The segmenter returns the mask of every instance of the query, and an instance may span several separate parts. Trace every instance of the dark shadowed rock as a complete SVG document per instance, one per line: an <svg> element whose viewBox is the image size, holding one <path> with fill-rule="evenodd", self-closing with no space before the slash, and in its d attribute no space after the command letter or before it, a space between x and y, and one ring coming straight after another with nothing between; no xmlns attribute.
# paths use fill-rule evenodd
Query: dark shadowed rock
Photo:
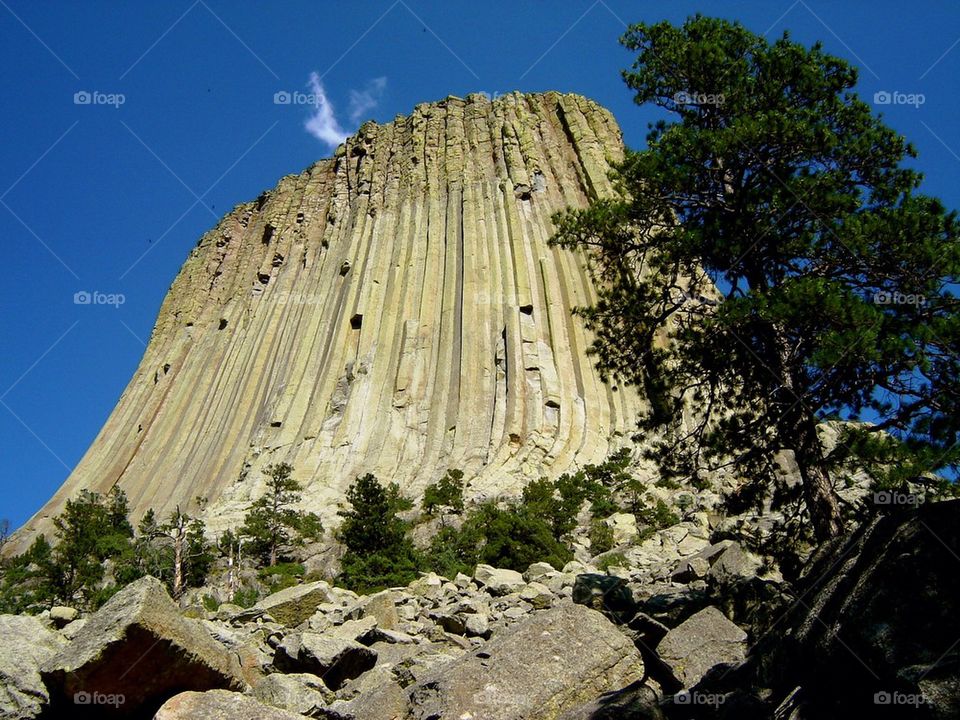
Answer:
<svg viewBox="0 0 960 720"><path fill-rule="evenodd" d="M620 690L604 694L597 699L563 713L557 720L663 720L664 716L659 708L657 694L650 688L638 682Z"/></svg>
<svg viewBox="0 0 960 720"><path fill-rule="evenodd" d="M803 717L935 718L941 720L960 717L960 618L956 607L960 592L960 500L921 506L918 510L884 515L873 519L848 536L822 547L809 563L798 588L805 600L752 652L762 658L761 684L777 688L784 696L800 685L795 703L804 707Z"/></svg>
<svg viewBox="0 0 960 720"><path fill-rule="evenodd" d="M600 613L578 605L565 604L550 610L532 614L504 635L496 636L477 651L450 662L407 689L409 704L407 718L414 720L433 718L471 718L487 720L547 720L607 692L625 687L643 677L643 662L633 643Z"/></svg>
<svg viewBox="0 0 960 720"><path fill-rule="evenodd" d="M158 579L145 577L124 588L91 617L71 642L43 664L41 674L51 693L51 700L59 715L78 717L84 712L96 717L135 716L153 710L174 694L188 690L205 690L219 688L243 689L239 663L197 623L182 616Z"/></svg>
<svg viewBox="0 0 960 720"><path fill-rule="evenodd" d="M610 575L586 573L577 575L572 596L574 602L604 613L620 623L624 623L631 619L637 612L637 607L631 592L624 579Z"/></svg>
<svg viewBox="0 0 960 720"><path fill-rule="evenodd" d="M154 716L154 720L303 720L303 715L272 707L239 693L222 690L216 690L207 692L185 692L168 699Z"/></svg>
<svg viewBox="0 0 960 720"><path fill-rule="evenodd" d="M274 663L279 670L310 673L320 677L326 686L333 690L339 689L345 681L357 677L373 667L377 660L377 652L353 640L311 632L289 634L277 648Z"/></svg>
<svg viewBox="0 0 960 720"><path fill-rule="evenodd" d="M60 636L43 625L35 616L0 615L0 719L19 720L35 717L49 701L48 692L41 679L40 666L59 651L65 642Z"/></svg>

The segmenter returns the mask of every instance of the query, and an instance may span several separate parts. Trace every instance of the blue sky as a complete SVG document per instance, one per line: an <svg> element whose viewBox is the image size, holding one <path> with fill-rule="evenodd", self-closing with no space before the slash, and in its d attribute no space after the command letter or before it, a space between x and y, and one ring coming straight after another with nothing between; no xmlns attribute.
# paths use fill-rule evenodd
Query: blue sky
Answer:
<svg viewBox="0 0 960 720"><path fill-rule="evenodd" d="M927 179L925 190L960 208L960 4L938 0L797 0L626 2L612 0L458 3L415 0L256 3L233 0L192 0L130 3L0 0L0 81L4 134L0 149L0 245L6 269L0 288L0 469L0 515L18 526L56 490L90 444L135 370L164 295L190 249L224 212L330 153L329 144L368 117L383 123L423 102L473 92L560 90L588 95L614 111L631 146L642 146L650 113L633 105L618 73L632 58L616 43L626 23L667 19L678 22L698 11L742 21L749 29L774 37L786 30L807 45L820 38L828 50L861 67L860 94L869 100L882 91L923 95L923 104L883 106L886 121L916 143ZM276 93L311 93L311 74L322 86L330 111L305 130L312 106L274 103ZM74 303L76 292L123 294L123 305Z"/></svg>

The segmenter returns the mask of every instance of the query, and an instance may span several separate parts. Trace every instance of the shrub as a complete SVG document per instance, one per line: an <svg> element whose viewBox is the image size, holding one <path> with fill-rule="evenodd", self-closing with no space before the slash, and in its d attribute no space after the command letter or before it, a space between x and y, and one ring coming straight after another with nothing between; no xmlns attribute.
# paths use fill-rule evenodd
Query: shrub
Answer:
<svg viewBox="0 0 960 720"><path fill-rule="evenodd" d="M589 538L590 546L590 550L593 555L597 555L611 550L614 546L614 536L613 529L602 520L596 518L591 524Z"/></svg>

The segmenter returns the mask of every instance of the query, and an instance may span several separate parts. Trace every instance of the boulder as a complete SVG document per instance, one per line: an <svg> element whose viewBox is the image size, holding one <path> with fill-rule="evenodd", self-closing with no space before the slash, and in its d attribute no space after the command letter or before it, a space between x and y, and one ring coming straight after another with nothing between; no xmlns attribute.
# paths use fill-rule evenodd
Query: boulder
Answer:
<svg viewBox="0 0 960 720"><path fill-rule="evenodd" d="M747 634L729 620L716 607L708 606L692 616L677 627L669 631L656 647L657 653L670 669L681 685L688 688L694 686L715 666L740 663L745 659Z"/></svg>
<svg viewBox="0 0 960 720"><path fill-rule="evenodd" d="M239 693L222 690L215 690L206 692L198 692L190 691L181 693L167 700L152 718L155 720L303 720L303 715L272 707Z"/></svg>
<svg viewBox="0 0 960 720"><path fill-rule="evenodd" d="M557 720L663 720L664 716L659 707L657 694L649 687L638 682L618 691L607 693L592 701L563 713Z"/></svg>
<svg viewBox="0 0 960 720"><path fill-rule="evenodd" d="M536 609L542 609L550 607L556 598L549 588L538 582L535 581L530 583L519 592L520 598L531 604Z"/></svg>
<svg viewBox="0 0 960 720"><path fill-rule="evenodd" d="M613 576L594 573L585 573L577 576L574 584L572 597L574 602L605 613L618 622L623 623L632 618L637 613L637 607L632 594L624 579Z"/></svg>
<svg viewBox="0 0 960 720"><path fill-rule="evenodd" d="M64 606L55 606L50 609L49 617L54 626L59 629L76 620L79 614L75 608Z"/></svg>
<svg viewBox="0 0 960 720"><path fill-rule="evenodd" d="M523 575L524 580L527 582L533 582L545 576L556 572L555 568L547 562L537 562L530 565L527 570Z"/></svg>
<svg viewBox="0 0 960 720"><path fill-rule="evenodd" d="M955 603L960 593L960 500L926 503L917 508L879 514L845 536L821 546L807 564L796 588L802 600L751 653L762 668L761 686L776 688L784 697L799 685L805 707L803 717L920 717L944 720L960 716L960 617Z"/></svg>
<svg viewBox="0 0 960 720"><path fill-rule="evenodd" d="M350 639L328 636L312 632L289 634L277 648L274 660L275 667L285 672L306 672L319 676L330 689L337 690L348 680L357 677L374 666L377 660L376 651Z"/></svg>
<svg viewBox="0 0 960 720"><path fill-rule="evenodd" d="M267 613L280 623L289 627L295 627L308 619L314 614L321 603L329 602L332 598L330 585L323 580L294 586L281 590L268 596L257 603L255 609Z"/></svg>
<svg viewBox="0 0 960 720"><path fill-rule="evenodd" d="M475 651L437 668L407 690L409 706L407 718L471 718L487 720L547 720L609 691L619 689L642 678L644 669L640 655L629 639L599 613L584 607L567 603L550 610L532 614L509 631L494 638Z"/></svg>
<svg viewBox="0 0 960 720"><path fill-rule="evenodd" d="M185 690L242 689L244 685L238 661L209 635L200 624L183 617L159 580L148 576L129 584L91 616L72 641L42 665L41 674L51 693L51 701L61 714L78 710L75 704L87 704L102 717L145 713L154 710L173 694Z"/></svg>
<svg viewBox="0 0 960 720"><path fill-rule="evenodd" d="M521 590L525 584L522 574L512 570L494 568L488 565L481 564L476 567L474 574L474 579L491 594L495 596L500 596Z"/></svg>
<svg viewBox="0 0 960 720"><path fill-rule="evenodd" d="M333 695L320 678L309 673L299 673L289 674L275 673L267 676L255 685L252 692L254 698L268 705L302 715L317 717L320 711L327 707L328 701L333 701Z"/></svg>
<svg viewBox="0 0 960 720"><path fill-rule="evenodd" d="M708 574L712 581L723 584L731 584L752 579L756 577L762 565L761 559L745 550L738 543L732 543L717 555L716 555Z"/></svg>
<svg viewBox="0 0 960 720"><path fill-rule="evenodd" d="M376 619L378 627L384 630L394 630L398 627L399 620L396 608L397 595L394 591L386 590L370 596L363 609L364 617L372 617Z"/></svg>
<svg viewBox="0 0 960 720"><path fill-rule="evenodd" d="M0 718L15 720L34 718L49 701L49 696L40 674L40 666L59 651L66 641L56 633L50 630L36 617L17 615L0 615Z"/></svg>

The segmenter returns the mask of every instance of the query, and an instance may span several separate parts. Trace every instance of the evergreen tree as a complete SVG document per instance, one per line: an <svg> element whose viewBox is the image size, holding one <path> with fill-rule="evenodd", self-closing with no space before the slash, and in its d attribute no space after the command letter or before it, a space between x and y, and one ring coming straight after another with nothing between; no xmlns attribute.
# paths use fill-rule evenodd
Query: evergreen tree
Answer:
<svg viewBox="0 0 960 720"><path fill-rule="evenodd" d="M408 524L399 517L398 513L411 508L413 503L401 496L398 485L392 483L385 488L371 473L357 478L347 491L347 500L351 508L340 513L344 519L339 531L339 538L347 548L341 562L342 568L341 581L348 587L360 592L366 592L385 587L406 584L416 577L420 558L407 534Z"/></svg>
<svg viewBox="0 0 960 720"><path fill-rule="evenodd" d="M438 482L427 486L424 491L422 502L423 509L426 514L432 516L439 515L442 524L445 514L461 515L465 509L463 472L458 469L449 469Z"/></svg>
<svg viewBox="0 0 960 720"><path fill-rule="evenodd" d="M324 530L317 514L294 510L294 506L300 499L301 485L290 476L294 468L286 463L280 463L266 467L268 494L255 501L246 515L240 534L248 538L253 549L272 567L276 564L280 555L307 540L319 538Z"/></svg>
<svg viewBox="0 0 960 720"><path fill-rule="evenodd" d="M596 335L594 350L605 376L644 386L652 406L643 427L665 439L652 453L667 477L699 478L704 471L730 466L759 486L771 487L777 478L776 454L790 450L798 463L805 503L817 537L829 539L845 527L833 485L841 462L869 467L884 483L915 480L934 472L955 472L960 454L960 390L958 386L960 323L951 289L960 274L957 218L936 199L917 193L922 174L902 164L916 155L913 147L881 121L854 92L857 70L815 45L807 49L784 36L772 43L735 23L696 15L679 28L667 23L632 25L621 42L638 56L624 77L638 104L650 103L672 113L676 121L653 124L645 150L629 153L614 175L618 195L595 200L589 208L559 214L554 243L588 250L600 287L598 303L580 311ZM832 417L872 423L848 425L834 451L821 442L819 422Z"/></svg>

